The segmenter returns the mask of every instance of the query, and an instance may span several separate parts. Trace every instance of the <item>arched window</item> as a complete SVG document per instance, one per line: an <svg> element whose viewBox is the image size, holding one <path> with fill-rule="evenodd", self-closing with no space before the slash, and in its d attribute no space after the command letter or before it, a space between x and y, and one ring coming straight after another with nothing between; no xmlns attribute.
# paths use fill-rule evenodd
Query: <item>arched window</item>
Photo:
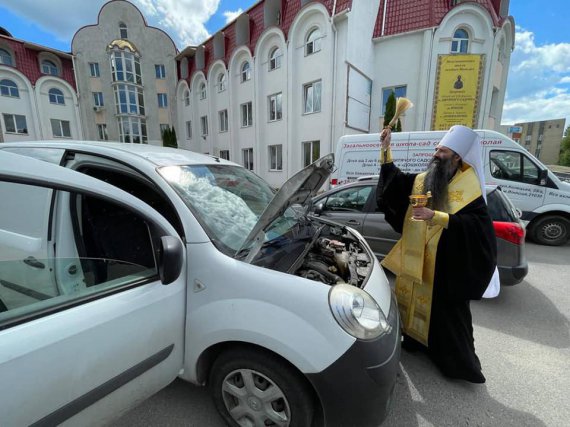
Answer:
<svg viewBox="0 0 570 427"><path fill-rule="evenodd" d="M199 87L200 97L201 101L202 100L206 99L207 96L206 85L205 83L201 83Z"/></svg>
<svg viewBox="0 0 570 427"><path fill-rule="evenodd" d="M226 76L224 72L220 73L217 80L218 92L223 92L226 88Z"/></svg>
<svg viewBox="0 0 570 427"><path fill-rule="evenodd" d="M65 104L63 92L57 88L53 88L48 91L50 103L55 104L63 105Z"/></svg>
<svg viewBox="0 0 570 427"><path fill-rule="evenodd" d="M185 106L189 106L190 104L190 91L188 90L186 90L184 94L184 102Z"/></svg>
<svg viewBox="0 0 570 427"><path fill-rule="evenodd" d="M246 81L250 80L251 76L251 72L250 65L248 61L244 61L242 64L241 69L241 81L242 83Z"/></svg>
<svg viewBox="0 0 570 427"><path fill-rule="evenodd" d="M60 75L56 64L53 62L49 60L43 60L41 64L42 72L43 74L47 74L56 76Z"/></svg>
<svg viewBox="0 0 570 427"><path fill-rule="evenodd" d="M119 24L120 38L123 39L127 39L128 37L127 26L125 23L121 22Z"/></svg>
<svg viewBox="0 0 570 427"><path fill-rule="evenodd" d="M271 50L270 54L269 63L269 69L270 71L281 67L281 58L282 57L281 50L277 47L276 47Z"/></svg>
<svg viewBox="0 0 570 427"><path fill-rule="evenodd" d="M0 64L9 65L9 66L13 66L13 61L11 53L4 49L0 49Z"/></svg>
<svg viewBox="0 0 570 427"><path fill-rule="evenodd" d="M306 38L305 51L305 55L310 55L317 52L321 50L321 34L319 28L313 28L308 34Z"/></svg>
<svg viewBox="0 0 570 427"><path fill-rule="evenodd" d="M4 80L0 80L0 95L2 96L15 97L19 98L19 91L16 83L11 80L7 79L2 79Z"/></svg>
<svg viewBox="0 0 570 427"><path fill-rule="evenodd" d="M452 41L451 48L451 53L467 53L469 45L469 34L464 28L460 28L455 31Z"/></svg>

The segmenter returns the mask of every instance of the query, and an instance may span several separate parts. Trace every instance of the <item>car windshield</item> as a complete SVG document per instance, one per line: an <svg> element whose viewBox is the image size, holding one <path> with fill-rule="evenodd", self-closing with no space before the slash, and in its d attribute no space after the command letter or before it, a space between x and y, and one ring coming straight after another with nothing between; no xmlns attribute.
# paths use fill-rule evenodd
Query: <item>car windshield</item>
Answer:
<svg viewBox="0 0 570 427"><path fill-rule="evenodd" d="M238 166L226 165L184 165L163 167L158 170L163 177L176 191L204 228L207 234L217 247L225 253L232 256L238 251L257 222L259 217L273 198L274 194L270 186L258 176L248 170Z"/></svg>

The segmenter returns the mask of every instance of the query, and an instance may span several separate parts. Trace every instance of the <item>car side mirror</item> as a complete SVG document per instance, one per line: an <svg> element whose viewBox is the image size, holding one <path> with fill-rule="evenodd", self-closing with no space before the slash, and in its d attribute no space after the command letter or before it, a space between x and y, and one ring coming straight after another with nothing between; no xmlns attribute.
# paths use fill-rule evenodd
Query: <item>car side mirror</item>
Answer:
<svg viewBox="0 0 570 427"><path fill-rule="evenodd" d="M175 281L180 275L182 269L184 253L182 242L178 238L171 236L163 236L161 238L158 265L159 278L163 285L167 285Z"/></svg>
<svg viewBox="0 0 570 427"><path fill-rule="evenodd" d="M319 203L315 208L314 210L314 214L318 216L321 215L324 209L324 207L323 203Z"/></svg>
<svg viewBox="0 0 570 427"><path fill-rule="evenodd" d="M541 169L539 175L539 185L544 186L547 184L548 178L548 170L546 169Z"/></svg>

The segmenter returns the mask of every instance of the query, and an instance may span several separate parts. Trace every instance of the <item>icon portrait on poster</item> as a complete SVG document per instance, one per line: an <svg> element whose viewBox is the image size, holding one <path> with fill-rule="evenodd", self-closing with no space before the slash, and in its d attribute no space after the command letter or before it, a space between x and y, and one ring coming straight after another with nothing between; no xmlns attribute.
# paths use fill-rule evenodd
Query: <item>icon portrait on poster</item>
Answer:
<svg viewBox="0 0 570 427"><path fill-rule="evenodd" d="M459 75L458 74L457 79L454 83L454 89L458 90L463 88L463 83L461 75Z"/></svg>

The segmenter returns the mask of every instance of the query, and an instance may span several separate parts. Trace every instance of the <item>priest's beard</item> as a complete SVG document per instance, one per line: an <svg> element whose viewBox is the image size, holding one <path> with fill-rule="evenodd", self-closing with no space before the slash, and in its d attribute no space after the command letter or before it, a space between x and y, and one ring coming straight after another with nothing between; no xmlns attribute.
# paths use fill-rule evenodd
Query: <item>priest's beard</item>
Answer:
<svg viewBox="0 0 570 427"><path fill-rule="evenodd" d="M423 193L431 192L431 208L434 210L443 211L447 211L448 194L448 186L449 182L455 173L456 169L452 162L452 158L441 159L434 157L429 164L426 173L423 186Z"/></svg>

